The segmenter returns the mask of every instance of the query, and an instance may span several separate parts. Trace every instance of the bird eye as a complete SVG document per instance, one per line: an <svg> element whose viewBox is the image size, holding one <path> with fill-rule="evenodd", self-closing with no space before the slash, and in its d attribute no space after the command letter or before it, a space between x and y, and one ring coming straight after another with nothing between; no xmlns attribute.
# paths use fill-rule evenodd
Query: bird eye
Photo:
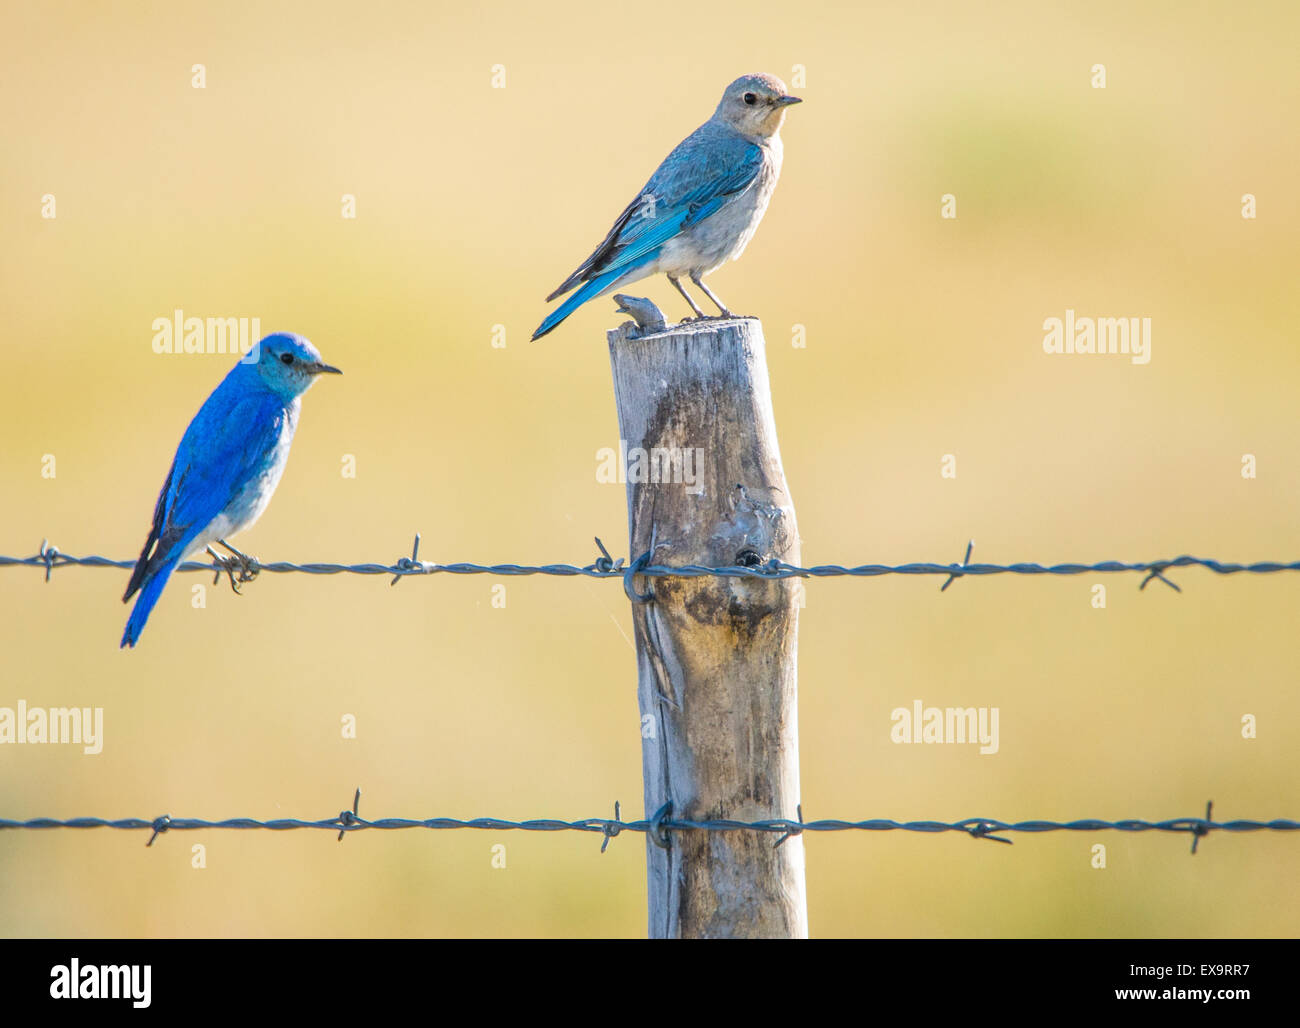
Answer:
<svg viewBox="0 0 1300 1028"><path fill-rule="evenodd" d="M293 364L294 360L293 354L287 352L280 355L281 362L287 366Z"/></svg>
<svg viewBox="0 0 1300 1028"><path fill-rule="evenodd" d="M748 92L743 95L743 102L747 105L752 106L756 103L757 99L756 95L752 92Z"/></svg>

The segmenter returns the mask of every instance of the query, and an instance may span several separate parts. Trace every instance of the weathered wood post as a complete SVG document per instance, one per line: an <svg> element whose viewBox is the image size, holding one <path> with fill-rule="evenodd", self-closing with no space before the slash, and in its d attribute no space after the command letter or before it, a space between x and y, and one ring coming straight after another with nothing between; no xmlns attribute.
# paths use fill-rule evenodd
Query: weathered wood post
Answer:
<svg viewBox="0 0 1300 1028"><path fill-rule="evenodd" d="M652 550L652 564L761 565L773 557L797 564L801 557L796 522L779 455L761 324L755 319L727 319L642 331L630 322L608 333L621 440L627 449L630 558ZM654 598L633 604L643 745L644 796L647 820L668 801L673 819L795 819L800 798L797 727L796 647L799 579L637 577L637 590ZM807 937L803 841L796 834L776 848L776 836L748 831L676 831L667 850L647 837L650 937Z"/></svg>

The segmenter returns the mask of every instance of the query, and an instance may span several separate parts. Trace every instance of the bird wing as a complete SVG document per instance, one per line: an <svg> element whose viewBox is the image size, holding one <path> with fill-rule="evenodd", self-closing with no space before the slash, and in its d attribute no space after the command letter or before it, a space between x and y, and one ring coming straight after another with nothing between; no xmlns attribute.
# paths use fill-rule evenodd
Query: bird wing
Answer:
<svg viewBox="0 0 1300 1028"><path fill-rule="evenodd" d="M281 401L266 390L238 393L229 378L209 397L185 433L156 504L151 532L136 564L123 599L126 603L178 549L187 550L197 535L231 504L238 492L270 463L289 414Z"/></svg>
<svg viewBox="0 0 1300 1028"><path fill-rule="evenodd" d="M169 551L174 546L176 539L172 530L168 528L166 514L168 497L177 466L174 460L157 501L150 532L140 556L137 560L123 598L123 602L127 602L143 584L147 573L151 570L151 551L155 553ZM164 531L168 531L168 539L164 542L162 538Z"/></svg>
<svg viewBox="0 0 1300 1028"><path fill-rule="evenodd" d="M622 212L601 244L546 300L550 301L599 275L630 268L657 247L697 223L709 217L753 185L763 164L763 149L733 131L708 122L671 151L640 193Z"/></svg>

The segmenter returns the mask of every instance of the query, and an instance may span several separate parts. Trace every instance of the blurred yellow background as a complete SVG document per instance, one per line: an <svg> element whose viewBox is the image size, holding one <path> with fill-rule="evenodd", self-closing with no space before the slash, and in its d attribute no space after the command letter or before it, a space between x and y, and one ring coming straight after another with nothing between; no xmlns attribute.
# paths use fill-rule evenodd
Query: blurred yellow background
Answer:
<svg viewBox="0 0 1300 1028"><path fill-rule="evenodd" d="M858 5L528 4L6 5L0 18L0 296L4 315L0 413L0 554L30 555L45 536L69 553L135 558L180 434L232 359L152 353L153 318L246 316L307 335L345 373L308 394L292 459L269 512L236 543L264 560L396 561L421 531L425 560L589 563L595 535L627 552L624 488L596 482L596 450L618 443L604 330L623 320L607 298L589 304L543 342L529 343L548 292L588 253L667 151L706 117L737 74L807 72L784 130L786 168L765 222L743 258L709 280L731 307L763 317L781 446L809 564L959 560L970 537L983 562L1141 560L1192 554L1242 561L1298 557L1296 168L1300 150L1295 4ZM362 816L534 817L641 816L640 747L628 605L617 580L509 578L506 609L493 609L490 577L410 579L263 575L237 598L202 574L174 578L136 651L119 651L126 571L0 569L0 706L103 706L107 742L97 757L68 746L0 746L0 816L331 817L362 787ZM1295 654L1300 578L1181 571L1139 593L1139 575L962 580L941 595L936 577L811 581L799 640L803 807L808 818L1168 818L1296 816L1300 742ZM0 932L6 935L639 935L646 931L643 841L572 833L412 832L170 833L72 831L0 833ZM815 936L1292 936L1300 917L1300 839L1283 834L1213 835L1190 857L1188 835L1019 835L1013 848L950 835L844 833L806 837L811 932ZM1001 708L1001 752L890 743L892 708L924 703ZM1042 321L1065 312L1152 319L1152 360L1043 354ZM641 286L675 319L686 310L663 278ZM939 218L942 194L956 195L957 219ZM1258 219L1241 218L1242 194L1258 197ZM1105 611L1090 606L1095 581L1109 587ZM1258 739L1241 739L1242 715L1258 718ZM1089 866L1095 842L1108 847L1106 870Z"/></svg>

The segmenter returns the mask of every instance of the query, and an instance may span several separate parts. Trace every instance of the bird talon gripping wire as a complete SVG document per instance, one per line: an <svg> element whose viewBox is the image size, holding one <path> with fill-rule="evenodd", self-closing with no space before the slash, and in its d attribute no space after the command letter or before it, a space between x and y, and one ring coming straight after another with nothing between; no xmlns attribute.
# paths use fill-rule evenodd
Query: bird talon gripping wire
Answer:
<svg viewBox="0 0 1300 1028"><path fill-rule="evenodd" d="M257 560L236 550L228 544L218 541L232 552L230 556L221 556L209 546L206 550L213 559L215 568L214 585L218 584L221 573L227 574L233 592L238 595L242 595L238 585L253 581L260 573L260 566Z"/></svg>

